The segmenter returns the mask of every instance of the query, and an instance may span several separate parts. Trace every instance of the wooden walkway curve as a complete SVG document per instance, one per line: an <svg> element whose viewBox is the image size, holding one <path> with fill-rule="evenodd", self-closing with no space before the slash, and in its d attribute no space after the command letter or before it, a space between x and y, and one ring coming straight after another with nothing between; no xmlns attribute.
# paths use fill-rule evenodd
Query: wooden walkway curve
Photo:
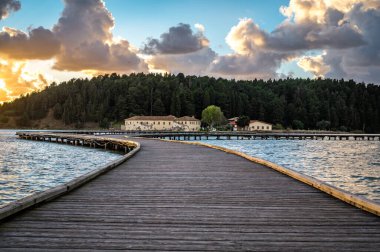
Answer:
<svg viewBox="0 0 380 252"><path fill-rule="evenodd" d="M24 251L81 250L122 250L193 251L380 251L380 218L351 206L313 188L277 172L234 155L204 147L159 141L140 139L142 150L125 163L76 190L45 204L26 211L11 218L0 224L0 251L20 250Z"/></svg>

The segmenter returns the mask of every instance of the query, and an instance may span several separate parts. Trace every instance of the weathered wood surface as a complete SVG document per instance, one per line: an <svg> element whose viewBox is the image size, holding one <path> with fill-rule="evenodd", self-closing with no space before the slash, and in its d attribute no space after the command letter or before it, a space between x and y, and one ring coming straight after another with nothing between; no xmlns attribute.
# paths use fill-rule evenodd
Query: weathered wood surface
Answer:
<svg viewBox="0 0 380 252"><path fill-rule="evenodd" d="M283 133L267 131L268 132L258 131L260 132L252 131L226 131L204 132L153 132L131 132L128 134L140 137L157 138L175 140L198 140L205 139L230 140L234 139L241 140L257 139L264 140L357 140L380 141L380 134L372 134L332 133L297 133L295 132Z"/></svg>
<svg viewBox="0 0 380 252"><path fill-rule="evenodd" d="M0 225L0 251L21 250L33 251L69 249L90 250L162 250L242 251L380 251L380 218L337 200L313 188L270 169L250 162L240 157L209 148L154 140L139 140L142 145L142 150L127 162L78 189L53 201L27 211L7 220Z"/></svg>

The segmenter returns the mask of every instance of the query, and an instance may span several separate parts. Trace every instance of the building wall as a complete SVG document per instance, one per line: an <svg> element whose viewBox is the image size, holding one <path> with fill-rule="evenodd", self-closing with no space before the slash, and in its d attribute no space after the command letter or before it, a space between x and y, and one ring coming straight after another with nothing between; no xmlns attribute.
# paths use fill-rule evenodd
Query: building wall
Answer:
<svg viewBox="0 0 380 252"><path fill-rule="evenodd" d="M135 130L144 131L151 131L149 130L158 131L169 131L173 130L180 131L199 131L200 129L200 121L181 121L149 120L125 120L125 130L129 130L131 131Z"/></svg>
<svg viewBox="0 0 380 252"><path fill-rule="evenodd" d="M183 131L199 131L201 126L201 122L199 121L176 121L177 124L181 126Z"/></svg>
<svg viewBox="0 0 380 252"><path fill-rule="evenodd" d="M143 131L148 130L155 130L159 131L170 130L173 126L173 121L157 120L125 120L125 126L126 130L139 130Z"/></svg>
<svg viewBox="0 0 380 252"><path fill-rule="evenodd" d="M272 126L273 125L262 122L254 121L256 122L251 122L249 125L248 130L251 131L255 130L264 131L270 131L272 130Z"/></svg>

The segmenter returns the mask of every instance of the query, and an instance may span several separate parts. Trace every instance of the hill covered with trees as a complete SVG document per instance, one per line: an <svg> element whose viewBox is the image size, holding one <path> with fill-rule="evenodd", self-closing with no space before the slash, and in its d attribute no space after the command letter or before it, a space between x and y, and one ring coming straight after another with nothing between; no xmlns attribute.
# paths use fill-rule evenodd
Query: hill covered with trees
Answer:
<svg viewBox="0 0 380 252"><path fill-rule="evenodd" d="M171 114L176 116L193 115L199 119L203 109L210 105L215 105L220 107L227 118L242 115L246 115L253 119L263 120L284 128L303 129L323 129L349 131L362 130L366 132L380 132L380 87L372 84L367 85L350 81L326 79L293 79L240 81L209 77L184 76L183 74L173 75L146 74L119 75L114 74L95 77L91 79L75 79L59 84L53 83L42 91L24 96L0 106L0 127L10 127L12 121L16 127L33 127L36 120L41 120L50 114L64 125L80 128L87 123L92 122L101 127L108 127L111 122L117 122L134 115L166 115Z"/></svg>

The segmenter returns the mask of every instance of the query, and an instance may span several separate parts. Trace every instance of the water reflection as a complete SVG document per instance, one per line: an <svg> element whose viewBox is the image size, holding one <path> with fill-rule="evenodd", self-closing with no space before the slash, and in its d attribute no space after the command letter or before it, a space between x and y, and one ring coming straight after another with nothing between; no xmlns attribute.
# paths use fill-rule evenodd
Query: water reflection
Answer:
<svg viewBox="0 0 380 252"><path fill-rule="evenodd" d="M315 140L311 141L305 140L204 140L203 142L224 147L235 150L276 163L280 165L300 172L316 178L353 193L378 201L380 201L380 142L376 141L337 141Z"/></svg>
<svg viewBox="0 0 380 252"><path fill-rule="evenodd" d="M0 207L15 200L25 197L34 193L48 189L71 180L96 168L120 157L120 154L101 150L82 147L75 147L64 145L51 143L22 140L17 138L14 131L0 130Z"/></svg>

